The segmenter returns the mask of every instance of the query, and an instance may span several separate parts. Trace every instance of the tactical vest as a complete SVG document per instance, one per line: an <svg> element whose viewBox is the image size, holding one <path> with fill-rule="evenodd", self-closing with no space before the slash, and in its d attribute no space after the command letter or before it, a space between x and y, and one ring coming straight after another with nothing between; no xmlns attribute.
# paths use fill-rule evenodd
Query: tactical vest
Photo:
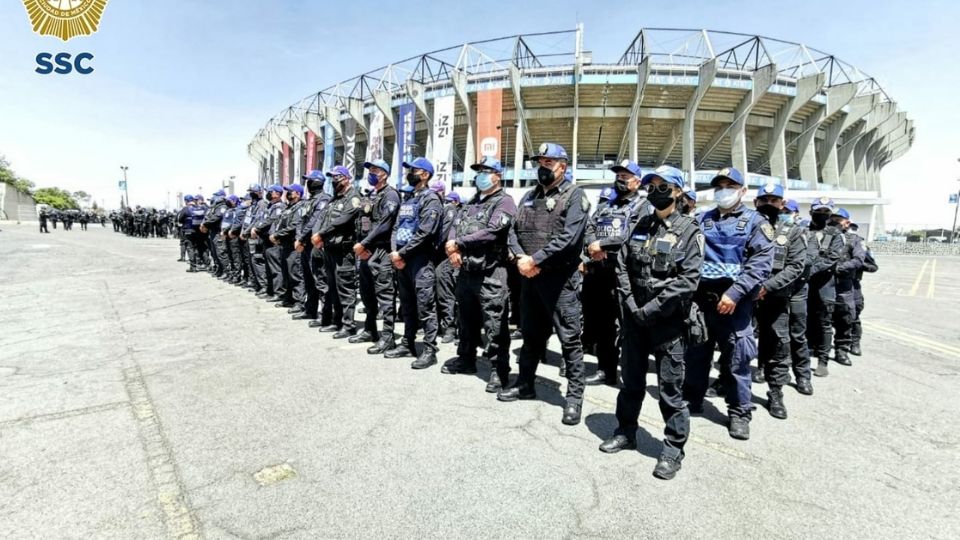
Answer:
<svg viewBox="0 0 960 540"><path fill-rule="evenodd" d="M331 200L325 208L324 223L339 219L346 209L346 205L352 204L352 200L359 197L355 189L350 188L340 197ZM351 226L344 226L332 231L328 236L325 242L338 247L346 247L351 246L355 243L355 238L351 233L355 228Z"/></svg>
<svg viewBox="0 0 960 540"><path fill-rule="evenodd" d="M207 212L207 208L204 206L194 206L190 213L190 218L191 228L197 229L203 224L205 216Z"/></svg>
<svg viewBox="0 0 960 540"><path fill-rule="evenodd" d="M361 218L358 220L361 237L366 237L372 229L374 223L378 223L383 218L385 213L388 213L393 210L384 208L386 195L389 193L395 193L398 191L392 186L388 185L376 194L370 206L368 222L367 220L365 225L363 219L364 210L366 210L366 204L361 210ZM372 247L374 248L381 247L385 247L389 249L389 239L385 240L377 240ZM400 198L398 194L397 199Z"/></svg>
<svg viewBox="0 0 960 540"><path fill-rule="evenodd" d="M688 229L697 225L694 217L681 215L677 217L669 229L663 223L652 233L651 226L655 219L643 217L626 240L626 258L625 263L629 280L637 297L637 305L641 306L659 294L666 286L669 280L677 276L677 264L684 259L687 246L680 243Z"/></svg>
<svg viewBox="0 0 960 540"><path fill-rule="evenodd" d="M500 205L506 195L501 191L496 195L491 197L482 203L468 204L461 210L454 224L457 238L465 237L487 228L491 216ZM461 249L462 266L460 271L482 271L504 263L507 255L506 238L478 249Z"/></svg>
<svg viewBox="0 0 960 540"><path fill-rule="evenodd" d="M569 202L577 188L572 185L558 195L543 198L533 199L536 188L525 195L518 210L516 231L519 243L526 254L531 255L544 248L551 239L559 235L564 227L564 220L563 213L567 209Z"/></svg>
<svg viewBox="0 0 960 540"><path fill-rule="evenodd" d="M635 197L629 203L619 206L609 202L601 206L599 206L593 217L595 229L595 233L598 240L625 235L628 230L635 210L642 205L643 198Z"/></svg>
<svg viewBox="0 0 960 540"><path fill-rule="evenodd" d="M426 197L440 197L434 192L427 189L427 192L420 195L416 195L405 201L400 205L395 226L395 242L397 248L401 248L407 245L411 239L415 236L420 224L420 211L422 206L426 201Z"/></svg>
<svg viewBox="0 0 960 540"><path fill-rule="evenodd" d="M229 230L233 226L235 215L236 209L229 208L224 212L221 224L222 230Z"/></svg>
<svg viewBox="0 0 960 540"><path fill-rule="evenodd" d="M744 209L741 215L736 221L728 219L718 222L713 220L713 216L717 211L707 212L701 215L701 226L705 239L704 262L702 272L702 279L709 280L729 279L736 280L741 274L747 244L755 229L759 220L754 219L756 212L750 209Z"/></svg>
<svg viewBox="0 0 960 540"><path fill-rule="evenodd" d="M374 210L374 200L368 197L362 199L362 206L359 214L358 223L358 232L361 237L365 237L372 229Z"/></svg>

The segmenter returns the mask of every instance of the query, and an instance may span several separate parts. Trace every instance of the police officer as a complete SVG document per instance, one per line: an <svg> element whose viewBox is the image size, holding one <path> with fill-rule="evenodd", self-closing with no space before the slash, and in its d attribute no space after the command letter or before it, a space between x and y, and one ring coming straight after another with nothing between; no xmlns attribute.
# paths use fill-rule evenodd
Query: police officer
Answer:
<svg viewBox="0 0 960 540"><path fill-rule="evenodd" d="M623 335L624 339L622 375L623 387L618 394L616 412L618 427L613 437L600 444L600 451L612 453L625 449L635 449L639 415L646 390L646 377L649 355L654 354L658 378L659 406L665 424L663 446L653 474L660 479L672 479L680 469L690 429L688 408L683 398L684 358L688 337L688 320L700 275L703 258L704 238L695 219L681 213L683 177L680 171L672 167L660 167L657 172L643 176L642 182L649 192L647 199L654 209L654 214L644 213L630 229L618 258L618 290L624 317Z"/></svg>
<svg viewBox="0 0 960 540"><path fill-rule="evenodd" d="M424 369L436 363L438 326L435 294L436 286L436 275L435 262L442 247L441 230L443 223L443 203L437 192L427 187L434 173L433 164L423 156L404 163L403 167L408 170L405 179L407 185L413 187L413 195L401 204L394 227L391 243L393 249L390 255L391 262L396 270L404 321L404 337L399 345L385 353L386 358L417 357L411 364L412 369ZM421 324L424 332L422 352L417 356L415 346L416 333Z"/></svg>
<svg viewBox="0 0 960 540"><path fill-rule="evenodd" d="M335 331L333 338L338 339L350 338L356 333L355 310L357 291L357 278L356 255L352 248L356 242L356 220L361 208L360 197L353 185L352 176L346 168L336 167L328 173L332 180L335 193L324 212L323 220L314 236L320 241L314 246L322 246L326 273L326 283L329 288L328 295L332 311L332 324L320 328L321 333ZM366 336L368 341L373 341L374 336L370 334Z"/></svg>
<svg viewBox="0 0 960 540"><path fill-rule="evenodd" d="M438 316L439 330L442 336L442 343L452 343L456 339L458 331L456 317L457 306L456 293L456 285L459 271L441 251L441 258L436 267L436 297ZM440 236L444 242L449 237L461 206L460 196L455 192L450 192L445 198ZM433 184L445 187L441 180Z"/></svg>
<svg viewBox="0 0 960 540"><path fill-rule="evenodd" d="M196 271L196 261L194 255L194 248L190 245L192 241L190 234L192 230L191 212L194 201L193 195L188 194L183 196L184 205L179 210L176 218L176 222L181 231L181 259L187 261L189 265L188 271Z"/></svg>
<svg viewBox="0 0 960 540"><path fill-rule="evenodd" d="M568 155L563 147L554 143L544 143L532 159L538 163L537 176L538 185L525 194L520 203L510 247L521 276L521 327L523 342L519 362L519 377L511 388L502 390L498 395L499 400L535 399L536 395L534 386L537 366L545 354L547 342L552 330L556 332L560 340L567 382L566 404L562 419L563 424L574 425L580 422L584 387L583 352L581 341L581 306L579 296L582 276L578 270L590 205L584 191L565 177L568 167Z"/></svg>
<svg viewBox="0 0 960 540"><path fill-rule="evenodd" d="M220 237L220 233L222 226L222 218L227 209L225 198L225 194L223 190L218 190L213 195L211 200L212 206L210 207L202 225L199 230L208 235L211 255L214 265L211 271L216 277L222 276L226 268L225 263L225 255L223 241Z"/></svg>
<svg viewBox="0 0 960 540"><path fill-rule="evenodd" d="M320 293L317 282L316 275L323 274L325 283L325 270L322 257L314 257L314 248L311 239L314 227L320 223L325 209L331 198L324 190L325 176L321 170L313 170L301 177L309 194L309 199L304 210L304 215L296 232L295 249L299 255L304 287L304 301L292 315L293 320L315 320L318 316Z"/></svg>
<svg viewBox="0 0 960 540"><path fill-rule="evenodd" d="M230 238L230 232L234 225L236 219L237 207L240 200L236 195L231 195L225 198L226 208L221 221L221 229L219 233L224 252L224 272L220 279L232 283L236 278L236 276L239 271L239 255L235 240Z"/></svg>
<svg viewBox="0 0 960 540"><path fill-rule="evenodd" d="M265 299L269 302L283 302L282 298L285 292L283 286L280 247L269 240L285 207L283 199L283 187L277 183L267 188L267 196L269 200L269 205L266 211L259 215L259 219L252 229L251 237L262 239L264 248L266 292Z"/></svg>
<svg viewBox="0 0 960 540"><path fill-rule="evenodd" d="M267 298L268 285L266 277L265 248L263 241L254 231L264 217L268 209L268 202L264 197L264 189L258 184L253 184L247 189L251 199L251 204L245 217L244 227L241 233L241 239L247 243L248 251L250 258L252 290L261 298Z"/></svg>
<svg viewBox="0 0 960 540"><path fill-rule="evenodd" d="M813 389L811 381L810 354L807 342L807 310L810 269L817 252L817 247L811 248L810 236L807 224L802 223L799 216L799 204L794 199L786 199L781 215L781 219L787 219L803 232L802 239L805 247L804 266L803 271L793 287L793 292L790 297L788 312L791 362L796 388L799 394L812 395Z"/></svg>
<svg viewBox="0 0 960 540"><path fill-rule="evenodd" d="M240 236L245 223L245 217L249 208L250 198L248 193L242 198L238 198L234 211L233 224L227 232L227 240L232 250L234 263L236 269L231 283L240 286L245 286L249 275L249 253L245 241L241 241Z"/></svg>
<svg viewBox="0 0 960 540"><path fill-rule="evenodd" d="M286 205L283 210L270 237L271 242L280 248L280 268L284 291L282 302L278 303L277 307L289 308L288 313L295 313L298 305L302 304L305 295L299 254L295 249L296 232L302 221L306 202L302 200L303 192L303 186L295 184L282 187L286 194Z"/></svg>
<svg viewBox="0 0 960 540"><path fill-rule="evenodd" d="M188 243L188 251L190 262L187 272L199 272L198 267L201 261L200 249L204 242L206 236L200 230L207 212L207 208L197 197L193 197L186 205L181 224Z"/></svg>
<svg viewBox="0 0 960 540"><path fill-rule="evenodd" d="M689 348L687 355L687 375L684 387L684 394L692 411L702 411L715 345L720 351L720 376L726 391L729 421L728 431L731 437L742 440L749 439L749 423L752 418L751 361L757 354L752 325L754 300L762 284L769 276L772 265L774 229L762 215L742 204L741 200L746 191L744 176L739 170L729 167L720 170L711 182L717 207L699 215L698 219L705 238L705 253L701 279L695 298L706 320L708 338L703 344Z"/></svg>
<svg viewBox="0 0 960 540"><path fill-rule="evenodd" d="M47 225L47 213L46 209L42 209L39 214L39 219L40 233L48 233L50 232Z"/></svg>
<svg viewBox="0 0 960 540"><path fill-rule="evenodd" d="M807 335L811 357L817 356L818 364L814 372L814 376L823 377L828 376L829 351L833 336L833 314L836 297L836 284L835 271L845 248L845 240L842 232L830 219L834 209L834 202L828 197L822 197L813 202L810 213L811 218L808 240L811 250L817 251L810 265Z"/></svg>
<svg viewBox="0 0 960 540"><path fill-rule="evenodd" d="M369 213L369 226L365 226L362 218L359 225L360 230L369 229L354 246L354 252L360 260L359 269L360 296L365 307L365 318L364 329L379 341L367 349L367 354L382 354L396 347L394 328L396 313L394 278L393 266L390 259L392 230L400 204L400 196L396 188L387 184L391 166L381 159L363 163L368 172L367 182L375 191ZM376 320L382 318L382 328L378 333Z"/></svg>
<svg viewBox="0 0 960 540"><path fill-rule="evenodd" d="M448 374L476 374L476 348L481 346L483 356L494 363L485 391L492 393L497 392L509 384L510 336L508 326L508 292L507 276L508 238L516 213L516 205L511 196L502 190L502 164L492 157L485 157L481 162L470 166L477 173L475 184L478 191L456 216L445 246L445 250L451 265L459 270L456 291L461 333L456 358L445 363L440 372Z"/></svg>
<svg viewBox="0 0 960 540"><path fill-rule="evenodd" d="M763 374L759 379L755 376L753 382L768 382L768 409L772 417L784 420L788 415L784 404L782 388L789 383L791 362L789 315L790 300L798 285L802 285L802 277L806 263L807 246L805 232L793 222L792 215L784 209L784 189L779 183L769 182L758 189L754 202L758 213L765 217L774 229L774 251L771 275L763 283L758 294L756 317L759 332L758 343L758 374Z"/></svg>
<svg viewBox="0 0 960 540"><path fill-rule="evenodd" d="M617 367L620 356L619 338L620 312L617 296L617 256L627 235L640 217L651 212L645 196L639 194L641 170L638 164L625 159L621 164L610 167L616 176L613 188L614 194L607 202L599 204L586 228L584 251L588 259L583 265L584 272L582 289L583 321L584 333L593 337L598 365L597 372L584 380L586 385L606 384L612 386L617 386Z"/></svg>
<svg viewBox="0 0 960 540"><path fill-rule="evenodd" d="M848 353L857 356L861 356L862 352L861 348L862 328L860 316L864 308L864 299L861 282L863 277L864 272L874 273L878 271L878 265L868 247L864 246L864 260L862 268L858 271L854 282L855 298L855 318L852 329L852 342ZM858 231L858 225L851 222L849 226L848 231L859 236Z"/></svg>
<svg viewBox="0 0 960 540"><path fill-rule="evenodd" d="M834 335L834 357L836 362L842 365L849 366L851 362L848 355L854 341L853 326L856 319L856 281L858 272L862 272L865 259L865 252L861 238L848 230L850 223L850 216L846 209L838 208L830 218L842 232L845 245L836 268L836 301L833 315Z"/></svg>

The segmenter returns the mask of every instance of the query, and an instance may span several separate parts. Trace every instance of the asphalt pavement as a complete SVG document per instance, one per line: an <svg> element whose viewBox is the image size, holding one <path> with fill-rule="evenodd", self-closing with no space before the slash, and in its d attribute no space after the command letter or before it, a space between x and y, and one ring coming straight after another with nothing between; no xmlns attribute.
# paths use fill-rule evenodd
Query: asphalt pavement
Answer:
<svg viewBox="0 0 960 540"><path fill-rule="evenodd" d="M734 441L726 433L723 399L711 399L705 415L692 418L692 437L678 478L667 482L652 477L662 432L653 373L649 377L637 451L605 455L596 446L613 431L616 388L588 386L583 424L563 426L555 341L551 365L541 366L537 402L501 403L483 390L487 369L474 376L410 370L408 360L365 355L366 346L334 341L245 291L202 274L185 274L175 239L133 239L99 226L41 235L31 226L3 222L0 237L0 538L659 538L671 536L686 538L958 538L960 531L956 502L960 487L960 408L956 398L960 363L960 258L881 255L880 272L865 278L864 353L850 368L832 364L829 378L814 380L815 396L785 390L789 420L774 420L763 408L766 386L754 386L757 404L750 441ZM454 356L454 346L443 345L440 362Z"/></svg>

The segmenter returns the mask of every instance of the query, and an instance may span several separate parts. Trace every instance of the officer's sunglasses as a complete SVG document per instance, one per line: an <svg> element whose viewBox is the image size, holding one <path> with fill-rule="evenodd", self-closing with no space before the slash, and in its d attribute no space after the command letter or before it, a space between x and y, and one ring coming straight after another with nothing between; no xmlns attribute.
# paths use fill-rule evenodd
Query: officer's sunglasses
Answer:
<svg viewBox="0 0 960 540"><path fill-rule="evenodd" d="M656 192L661 193L667 193L672 191L672 186L669 184L663 183L658 185L652 184L648 184L646 187L648 193L652 193Z"/></svg>

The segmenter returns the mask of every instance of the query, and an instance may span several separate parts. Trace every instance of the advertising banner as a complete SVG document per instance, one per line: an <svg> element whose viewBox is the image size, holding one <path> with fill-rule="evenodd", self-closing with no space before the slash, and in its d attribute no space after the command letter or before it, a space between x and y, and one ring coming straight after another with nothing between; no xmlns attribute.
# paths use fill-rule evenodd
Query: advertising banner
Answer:
<svg viewBox="0 0 960 540"><path fill-rule="evenodd" d="M437 97L434 101L433 126L433 153L432 160L435 170L435 178L444 182L447 191L451 190L453 168L452 157L455 114L455 95Z"/></svg>
<svg viewBox="0 0 960 540"><path fill-rule="evenodd" d="M501 160L501 128L503 93L502 88L477 92L477 129L476 154L479 160L486 156Z"/></svg>

